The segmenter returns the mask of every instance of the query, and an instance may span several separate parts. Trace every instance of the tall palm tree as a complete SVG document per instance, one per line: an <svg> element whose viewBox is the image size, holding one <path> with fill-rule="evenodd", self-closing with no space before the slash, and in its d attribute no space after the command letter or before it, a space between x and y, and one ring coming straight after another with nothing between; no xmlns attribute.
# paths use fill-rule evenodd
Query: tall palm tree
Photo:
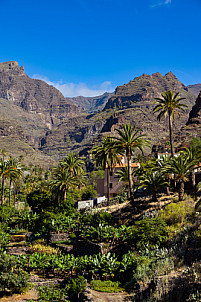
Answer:
<svg viewBox="0 0 201 302"><path fill-rule="evenodd" d="M8 178L9 174L8 161L6 160L1 159L0 162L0 171L1 183L2 187L1 198L1 207L4 203L4 193L5 187L4 189L5 184L5 180Z"/></svg>
<svg viewBox="0 0 201 302"><path fill-rule="evenodd" d="M79 177L80 174L83 174L83 170L84 162L81 158L77 157L75 154L71 153L69 155L60 161L60 164L64 167L66 171L70 172L71 177Z"/></svg>
<svg viewBox="0 0 201 302"><path fill-rule="evenodd" d="M163 175L165 179L168 183L169 185L165 187L167 188L166 189L167 195L170 195L170 189L171 173L165 172L164 168L165 168L167 163L169 162L170 158L170 156L169 155L165 155L167 156L163 156L161 159L157 159L156 162L156 164L155 165L157 169L156 170L160 171Z"/></svg>
<svg viewBox="0 0 201 302"><path fill-rule="evenodd" d="M163 116L166 118L167 115L168 117L169 128L169 132L171 151L171 155L173 158L174 154L173 146L172 131L172 123L175 117L175 112L180 118L181 114L181 111L185 111L184 107L188 107L187 105L180 103L180 102L186 98L182 97L179 96L179 92L177 92L169 90L162 93L160 98L155 98L157 101L153 104L157 104L156 105L153 110L154 113L159 113L158 117L156 118L160 121Z"/></svg>
<svg viewBox="0 0 201 302"><path fill-rule="evenodd" d="M55 168L53 172L53 178L50 183L51 187L52 185L53 191L54 191L58 193L58 203L60 203L60 197L62 197L66 202L67 195L67 191L73 187L73 186L77 186L79 184L79 180L73 176L71 176L70 172L61 165L57 165L59 166Z"/></svg>
<svg viewBox="0 0 201 302"><path fill-rule="evenodd" d="M107 137L103 140L102 144L94 148L93 149L94 154L96 163L97 166L101 166L105 171L107 168L107 194L108 206L110 203L110 173L116 163L120 163L119 153L117 150L116 146L113 141L111 137Z"/></svg>
<svg viewBox="0 0 201 302"><path fill-rule="evenodd" d="M188 178L189 174L191 173L194 168L195 164L195 162L190 156L189 158L189 153L185 151L182 151L178 157L174 157L169 160L163 170L168 173L173 173L177 182L179 186L179 201L183 200L184 196L184 187L185 183Z"/></svg>
<svg viewBox="0 0 201 302"><path fill-rule="evenodd" d="M10 157L8 161L8 178L10 183L9 186L9 206L11 203L11 196L12 182L14 186L14 206L15 204L15 183L18 178L22 175L22 167L19 160L16 159L11 156Z"/></svg>
<svg viewBox="0 0 201 302"><path fill-rule="evenodd" d="M129 178L129 199L133 199L133 193L132 189L133 185L132 177L131 162L132 156L135 150L137 149L141 151L143 153L145 147L149 147L149 142L145 137L145 136L139 134L141 130L136 130L134 125L133 127L129 124L123 124L123 129L115 129L116 133L117 132L118 136L113 138L115 142L116 146L116 147L119 151L120 152L125 152L125 154L127 158L127 162Z"/></svg>
<svg viewBox="0 0 201 302"><path fill-rule="evenodd" d="M117 170L115 174L115 178L116 176L119 180L120 181L124 182L126 187L127 193L127 197L129 197L129 179L128 166L124 167L123 167ZM132 178L133 176L133 172L134 172L132 168Z"/></svg>

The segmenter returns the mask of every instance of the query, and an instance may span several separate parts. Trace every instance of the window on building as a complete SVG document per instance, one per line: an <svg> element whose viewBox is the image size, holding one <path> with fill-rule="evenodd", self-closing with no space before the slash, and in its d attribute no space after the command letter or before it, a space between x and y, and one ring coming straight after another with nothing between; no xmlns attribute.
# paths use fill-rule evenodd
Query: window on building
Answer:
<svg viewBox="0 0 201 302"><path fill-rule="evenodd" d="M111 184L110 182L110 188L114 187L113 186L112 182Z"/></svg>

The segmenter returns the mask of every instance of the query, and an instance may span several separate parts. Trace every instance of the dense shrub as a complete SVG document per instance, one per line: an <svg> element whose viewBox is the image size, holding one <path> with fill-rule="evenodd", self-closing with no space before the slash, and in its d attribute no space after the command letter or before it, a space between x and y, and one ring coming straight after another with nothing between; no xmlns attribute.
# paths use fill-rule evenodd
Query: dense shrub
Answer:
<svg viewBox="0 0 201 302"><path fill-rule="evenodd" d="M142 249L147 246L151 246L153 247L157 245L160 246L160 244L164 242L167 238L168 233L167 230L167 226L163 219L159 217L155 218L146 218L139 221L135 223L135 225L131 227L131 228L128 235L128 242L133 245L139 249Z"/></svg>
<svg viewBox="0 0 201 302"><path fill-rule="evenodd" d="M82 193L81 200L87 200L95 198L97 196L97 192L92 185L88 185L87 187L82 190Z"/></svg>
<svg viewBox="0 0 201 302"><path fill-rule="evenodd" d="M57 286L42 286L38 288L39 298L40 299L36 301L45 302L49 301L52 302L68 302L69 300L66 296L67 294L65 289L62 289ZM31 300L30 302L32 302Z"/></svg>
<svg viewBox="0 0 201 302"><path fill-rule="evenodd" d="M15 207L9 206L5 204L6 205L0 206L0 222L10 222L16 217L19 212L19 211L14 208Z"/></svg>
<svg viewBox="0 0 201 302"><path fill-rule="evenodd" d="M172 203L168 205L161 211L160 212L159 216L165 221L168 226L173 225L180 224L184 223L185 220L193 214L194 210L194 205L192 201L188 200L185 200L180 202L174 203Z"/></svg>
<svg viewBox="0 0 201 302"><path fill-rule="evenodd" d="M27 287L28 281L28 274L20 268L14 256L9 255L5 254L1 254L0 257L0 291L3 292L7 290L12 293L21 293Z"/></svg>
<svg viewBox="0 0 201 302"><path fill-rule="evenodd" d="M87 283L84 277L82 276L78 276L80 277L71 280L67 288L68 288L69 295L70 295L72 300L74 301L78 301L79 297L79 294L85 290L86 288Z"/></svg>

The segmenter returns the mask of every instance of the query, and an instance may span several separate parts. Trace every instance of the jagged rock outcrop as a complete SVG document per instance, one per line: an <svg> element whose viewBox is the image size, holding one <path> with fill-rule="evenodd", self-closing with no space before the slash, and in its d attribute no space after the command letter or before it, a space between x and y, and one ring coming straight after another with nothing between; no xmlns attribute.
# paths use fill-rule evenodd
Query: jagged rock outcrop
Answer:
<svg viewBox="0 0 201 302"><path fill-rule="evenodd" d="M189 85L186 87L197 97L199 93L201 90L201 83L197 83L199 84Z"/></svg>
<svg viewBox="0 0 201 302"><path fill-rule="evenodd" d="M0 63L0 98L6 99L16 105L19 106L28 112L42 115L46 123L53 124L59 124L61 121L79 114L81 110L77 106L73 104L64 97L61 92L54 87L49 85L43 81L29 78L24 71L24 67L19 67L17 62L13 61L10 62Z"/></svg>
<svg viewBox="0 0 201 302"><path fill-rule="evenodd" d="M192 124L200 124L201 126L201 90L196 100L196 102L189 114L189 118L187 122L187 125Z"/></svg>
<svg viewBox="0 0 201 302"><path fill-rule="evenodd" d="M149 108L153 107L153 105L155 98L160 96L162 92L169 90L179 91L183 97L187 97L187 105L192 105L195 99L193 93L185 87L185 85L180 82L172 72L170 72L163 76L158 72L151 75L144 74L141 76L135 78L127 84L125 84L116 88L115 93L109 100L104 109L117 108L122 109L136 107L145 108Z"/></svg>

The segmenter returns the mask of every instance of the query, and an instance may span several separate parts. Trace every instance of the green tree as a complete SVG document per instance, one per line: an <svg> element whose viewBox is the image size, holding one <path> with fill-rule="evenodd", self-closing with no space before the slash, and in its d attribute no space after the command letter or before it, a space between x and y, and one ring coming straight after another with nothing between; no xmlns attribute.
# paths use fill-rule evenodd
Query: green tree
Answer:
<svg viewBox="0 0 201 302"><path fill-rule="evenodd" d="M8 178L9 174L8 161L6 160L1 159L0 162L0 168L1 184L1 190L2 188L1 195L1 207L4 203L4 196L5 184L5 180Z"/></svg>
<svg viewBox="0 0 201 302"><path fill-rule="evenodd" d="M125 185L127 192L127 198L129 198L129 177L128 166L124 167L123 167L119 169L115 172L115 176L120 180L118 181L121 181L125 183ZM132 176L133 179L133 172L134 172L132 168L131 170Z"/></svg>
<svg viewBox="0 0 201 302"><path fill-rule="evenodd" d="M180 102L186 98L182 98L179 96L179 92L177 93L173 91L169 90L162 93L160 98L155 98L157 101L153 104L157 104L156 105L153 110L154 113L159 113L157 119L160 121L163 116L166 118L167 115L168 117L169 128L169 132L171 151L171 155L173 158L174 154L173 146L172 131L172 123L175 117L175 112L180 118L181 112L179 111L185 111L183 107L187 107L187 105L180 103Z"/></svg>
<svg viewBox="0 0 201 302"><path fill-rule="evenodd" d="M107 190L108 202L108 206L110 203L110 173L112 170L115 164L120 162L119 153L117 150L116 146L113 141L111 137L105 137L101 145L94 148L93 150L95 158L96 164L97 166L101 166L105 171L107 168Z"/></svg>
<svg viewBox="0 0 201 302"><path fill-rule="evenodd" d="M70 173L71 177L78 177L83 174L84 170L83 172L84 161L80 158L75 155L76 154L70 153L69 155L60 161L60 165L63 166L66 171Z"/></svg>
<svg viewBox="0 0 201 302"><path fill-rule="evenodd" d="M118 136L113 138L114 139L117 150L122 153L125 152L125 154L127 158L127 162L129 178L129 199L133 200L133 192L132 188L133 186L132 175L131 162L132 156L135 150L137 149L141 151L143 153L145 147L149 147L149 142L145 137L144 135L140 135L140 129L138 130L135 129L135 126L132 127L130 124L123 124L123 129L115 129L116 133L117 132Z"/></svg>
<svg viewBox="0 0 201 302"><path fill-rule="evenodd" d="M8 161L8 170L9 188L9 206L11 203L11 197L12 183L14 187L14 206L15 204L15 183L17 179L21 176L23 171L22 168L21 163L16 159L11 156L10 157Z"/></svg>
<svg viewBox="0 0 201 302"><path fill-rule="evenodd" d="M53 170L53 178L50 183L54 192L57 192L58 196L58 202L60 205L60 197L62 197L66 202L67 191L68 191L73 187L78 186L80 183L78 179L72 176L71 177L70 171L68 171L65 167L60 164Z"/></svg>
<svg viewBox="0 0 201 302"><path fill-rule="evenodd" d="M184 189L185 183L188 178L189 175L192 171L195 165L195 161L189 156L189 152L187 149L186 151L182 151L179 155L179 156L171 158L164 167L163 170L166 173L173 173L177 182L179 186L179 201L182 201L184 197Z"/></svg>
<svg viewBox="0 0 201 302"><path fill-rule="evenodd" d="M166 182L161 174L161 173L150 170L151 171L147 171L147 173L142 175L140 179L140 187L138 188L143 188L148 190L152 192L152 201L156 202L157 201L158 201L157 197L157 193L160 188L169 185L167 181Z"/></svg>

